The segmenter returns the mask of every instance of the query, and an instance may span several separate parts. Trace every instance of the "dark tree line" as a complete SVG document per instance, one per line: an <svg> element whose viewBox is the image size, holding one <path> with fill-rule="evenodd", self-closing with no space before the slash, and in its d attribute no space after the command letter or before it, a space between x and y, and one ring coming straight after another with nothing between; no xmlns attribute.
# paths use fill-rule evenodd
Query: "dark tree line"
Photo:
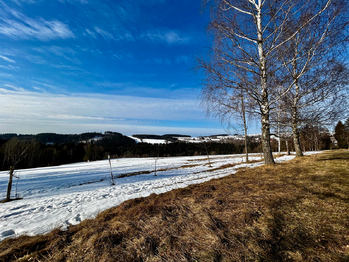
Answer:
<svg viewBox="0 0 349 262"><path fill-rule="evenodd" d="M121 148L119 157L160 157L183 156L207 155L207 153L210 155L225 154L238 154L243 153L244 148L244 144L239 141L231 143L207 142L205 146L204 143L192 143L178 142L166 144L155 144L139 143L133 146ZM256 152L260 143L254 142L249 143L250 148L250 152Z"/></svg>
<svg viewBox="0 0 349 262"><path fill-rule="evenodd" d="M19 162L16 166L17 169L32 168L38 167L53 166L64 164L72 163L82 161L85 154L84 144L79 144L71 143L61 144L47 145L37 141L33 140L21 140L17 138L13 138L7 141L1 140L2 144L0 147L0 156L1 170L10 170L11 163L8 159L8 154L7 150L8 146L16 140L18 145L29 144L30 146L26 153L26 157Z"/></svg>
<svg viewBox="0 0 349 262"><path fill-rule="evenodd" d="M30 145L26 152L26 157L16 164L17 169L40 167L50 166L54 166L84 161L90 161L104 159L110 154L117 154L120 147L134 145L135 141L119 133L107 132L104 135L100 133L86 133L79 135L42 134L32 136L30 135L24 135L8 134L0 136L0 158L1 170L9 170L12 164L9 160L12 154L8 150L15 141L16 147L20 148L24 145Z"/></svg>
<svg viewBox="0 0 349 262"><path fill-rule="evenodd" d="M16 165L16 169L20 169L60 165L85 161L93 161L107 159L109 154L113 158L123 158L128 157L132 158L145 157L159 157L182 156L229 154L239 154L244 152L245 145L243 141L237 140L224 143L215 142L197 143L189 143L176 141L165 144L159 144L137 143L128 137L115 133L115 134L106 136L96 141L93 140L87 143L83 143L78 141L63 143L43 143L33 139L25 139L14 136L8 140L0 139L0 158L1 170L9 170L13 164L10 158L14 154L7 150L10 148L18 148L17 151L24 147L28 147L23 158ZM261 148L259 141L250 141L248 150L251 152L260 152ZM13 144L17 146L10 146Z"/></svg>

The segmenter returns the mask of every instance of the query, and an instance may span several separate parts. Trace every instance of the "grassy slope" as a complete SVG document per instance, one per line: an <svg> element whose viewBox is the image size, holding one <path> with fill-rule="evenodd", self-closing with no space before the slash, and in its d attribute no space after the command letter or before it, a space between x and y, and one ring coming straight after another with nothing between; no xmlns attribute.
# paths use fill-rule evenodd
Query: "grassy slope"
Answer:
<svg viewBox="0 0 349 262"><path fill-rule="evenodd" d="M234 175L162 194L128 201L99 215L96 219L84 221L64 232L56 230L47 235L6 240L0 243L0 261L349 261L349 151L334 151L312 156L308 156L275 166L265 166L253 169L243 169Z"/></svg>

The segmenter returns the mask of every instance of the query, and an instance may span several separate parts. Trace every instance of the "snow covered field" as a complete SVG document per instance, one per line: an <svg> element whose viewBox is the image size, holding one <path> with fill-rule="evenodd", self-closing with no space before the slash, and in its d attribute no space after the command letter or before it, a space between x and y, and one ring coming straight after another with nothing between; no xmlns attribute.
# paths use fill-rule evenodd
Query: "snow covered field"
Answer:
<svg viewBox="0 0 349 262"><path fill-rule="evenodd" d="M20 170L16 174L20 179L14 179L12 194L18 193L24 199L7 203L0 204L0 242L6 238L25 234L34 235L46 233L57 227L64 229L70 225L77 224L85 219L94 218L98 213L111 207L116 206L129 199L167 192L173 189L185 187L191 184L196 184L235 173L236 169L247 166L252 167L261 166L263 162L248 164L243 163L244 159L242 155L226 155L222 156L210 156L211 168L205 156L160 158L157 161L157 176L151 173L115 179L116 185L112 186L110 179L110 168L108 160L86 163L86 162L60 166ZM124 174L147 171L154 171L155 158L141 158L139 159L112 159L113 177ZM0 200L5 198L8 179L8 172L0 172ZM292 159L294 155L276 158L276 162L286 161ZM229 168L218 170L211 170L227 164L238 164ZM250 154L250 160L260 160L261 154Z"/></svg>

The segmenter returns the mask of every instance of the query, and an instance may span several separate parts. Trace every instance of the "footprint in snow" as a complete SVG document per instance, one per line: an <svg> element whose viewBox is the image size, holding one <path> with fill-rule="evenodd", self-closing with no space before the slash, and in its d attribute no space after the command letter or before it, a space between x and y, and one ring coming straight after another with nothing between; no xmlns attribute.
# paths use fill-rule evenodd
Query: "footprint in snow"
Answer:
<svg viewBox="0 0 349 262"><path fill-rule="evenodd" d="M15 234L15 231L11 229L9 230L3 231L1 234L2 237L7 237Z"/></svg>

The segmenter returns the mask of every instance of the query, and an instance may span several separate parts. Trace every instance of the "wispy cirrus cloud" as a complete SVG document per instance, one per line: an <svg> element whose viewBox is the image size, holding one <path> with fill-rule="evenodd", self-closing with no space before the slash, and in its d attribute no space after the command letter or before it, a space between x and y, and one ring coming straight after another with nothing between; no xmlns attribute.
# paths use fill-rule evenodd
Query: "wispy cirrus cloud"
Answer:
<svg viewBox="0 0 349 262"><path fill-rule="evenodd" d="M25 3L34 4L38 2L38 0L34 1L36 0L13 0L11 1L17 4L18 5L22 5L20 4Z"/></svg>
<svg viewBox="0 0 349 262"><path fill-rule="evenodd" d="M47 91L43 88L38 87L34 86L33 85L33 89L34 89L41 92L45 92Z"/></svg>
<svg viewBox="0 0 349 262"><path fill-rule="evenodd" d="M0 55L0 58L8 62L12 63L16 63L16 61L7 57L3 55Z"/></svg>
<svg viewBox="0 0 349 262"><path fill-rule="evenodd" d="M12 78L13 76L13 75L5 73L0 73L0 77L7 78Z"/></svg>
<svg viewBox="0 0 349 262"><path fill-rule="evenodd" d="M133 53L127 50L125 51L112 54L114 55L112 56L119 60L126 60L131 61L134 57Z"/></svg>
<svg viewBox="0 0 349 262"><path fill-rule="evenodd" d="M107 31L102 29L98 27L94 27L95 32L100 35L104 38L108 40L109 39L113 39L114 41L114 38L112 34Z"/></svg>
<svg viewBox="0 0 349 262"><path fill-rule="evenodd" d="M0 5L0 35L14 39L37 39L43 41L50 41L48 40L63 38L61 39L73 38L75 37L74 33L70 30L69 26L60 21L56 20L47 21L42 18L33 19L23 14L16 10L9 7L3 2L1 0Z"/></svg>
<svg viewBox="0 0 349 262"><path fill-rule="evenodd" d="M44 46L37 48L33 48L33 50L35 50L41 53L44 53L49 52L56 55L60 56L71 55L75 55L77 52L73 49L69 47L64 47L52 45L53 46Z"/></svg>
<svg viewBox="0 0 349 262"><path fill-rule="evenodd" d="M0 68L9 69L7 70L19 69L19 67L10 65L6 66L0 65Z"/></svg>
<svg viewBox="0 0 349 262"><path fill-rule="evenodd" d="M30 62L36 64L45 64L47 63L46 60L45 60L41 57L36 55L28 54L24 54L23 57L24 58Z"/></svg>
<svg viewBox="0 0 349 262"><path fill-rule="evenodd" d="M52 91L57 92L62 92L62 89L59 87L55 85L49 84L43 81L46 81L44 80L38 79L40 80L35 80L31 81L34 89L42 92L46 92L48 90L52 92Z"/></svg>
<svg viewBox="0 0 349 262"><path fill-rule="evenodd" d="M144 39L145 41L158 43L175 44L186 44L190 43L191 39L189 36L184 36L179 33L172 30L150 30L140 35L140 39Z"/></svg>
<svg viewBox="0 0 349 262"><path fill-rule="evenodd" d="M55 45L51 46L47 46L37 47L33 48L33 50L47 56L54 55L59 58L63 58L68 61L72 62L75 64L81 64L81 63L78 58L75 57L77 53L75 50L69 47L53 46Z"/></svg>
<svg viewBox="0 0 349 262"><path fill-rule="evenodd" d="M26 90L25 89L21 87L17 87L12 85L6 84L4 84L4 86L12 89L16 91L22 92Z"/></svg>
<svg viewBox="0 0 349 262"><path fill-rule="evenodd" d="M120 41L134 41L134 37L133 37L132 33L124 29L118 28L120 29L115 29L113 30L117 32L112 33L97 26L95 26L94 29L94 31L87 29L86 30L87 33L94 38L96 38L98 34L106 40Z"/></svg>
<svg viewBox="0 0 349 262"><path fill-rule="evenodd" d="M97 36L97 34L93 31L86 28L85 30L87 34L93 37L94 38L98 37Z"/></svg>

